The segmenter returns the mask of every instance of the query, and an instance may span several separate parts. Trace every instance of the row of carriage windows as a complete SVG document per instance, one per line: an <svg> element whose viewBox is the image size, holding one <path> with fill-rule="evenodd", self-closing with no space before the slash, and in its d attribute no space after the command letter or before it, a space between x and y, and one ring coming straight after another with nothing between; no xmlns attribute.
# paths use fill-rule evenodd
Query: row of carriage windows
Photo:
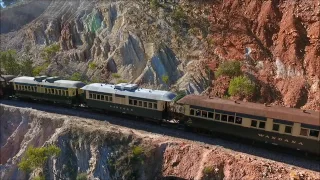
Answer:
<svg viewBox="0 0 320 180"><path fill-rule="evenodd" d="M68 91L66 90L56 89L50 88L46 88L44 89L46 94L49 94L63 96L67 96L68 95ZM75 95L75 92L73 92L73 95Z"/></svg>
<svg viewBox="0 0 320 180"><path fill-rule="evenodd" d="M44 88L44 92L45 94L49 94L63 96L68 96L68 90L64 90L51 88ZM32 86L20 85L16 85L16 89L20 91L39 92L38 91L38 90L36 86ZM73 95L75 95L75 92L73 92Z"/></svg>
<svg viewBox="0 0 320 180"><path fill-rule="evenodd" d="M89 99L99 100L108 102L112 102L112 96L108 95L103 95L99 94L89 93Z"/></svg>
<svg viewBox="0 0 320 180"><path fill-rule="evenodd" d="M157 109L157 103L148 102L139 100L131 99L129 99L129 105L137 106L147 108L153 109Z"/></svg>
<svg viewBox="0 0 320 180"><path fill-rule="evenodd" d="M16 85L16 89L22 91L37 92L37 87L33 86L20 85Z"/></svg>
<svg viewBox="0 0 320 180"><path fill-rule="evenodd" d="M190 109L190 115L195 116L197 116L212 119L217 121L221 121L231 123L233 123L241 125L242 123L242 118L237 116L223 114L210 112L193 109Z"/></svg>
<svg viewBox="0 0 320 180"><path fill-rule="evenodd" d="M241 125L242 123L242 118L237 116L210 112L201 110L194 109L190 109L190 114L191 116L195 116L212 119L215 120L224 122L233 123ZM318 138L320 133L319 132L318 130L314 130L305 128L301 128L300 131L300 135L302 136L313 137ZM266 125L266 123L265 121L255 120L251 120L251 125L249 126L260 129L265 129ZM289 125L285 125L284 132L285 133L287 134L291 134L292 132L292 126ZM272 130L278 132L280 131L280 124L276 123L273 123Z"/></svg>

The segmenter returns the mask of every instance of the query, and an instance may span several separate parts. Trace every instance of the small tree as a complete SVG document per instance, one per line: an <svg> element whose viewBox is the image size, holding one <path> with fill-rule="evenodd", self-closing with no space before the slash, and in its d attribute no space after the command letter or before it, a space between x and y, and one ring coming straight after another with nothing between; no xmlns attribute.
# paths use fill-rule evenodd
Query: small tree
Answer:
<svg viewBox="0 0 320 180"><path fill-rule="evenodd" d="M44 48L42 54L41 52L41 57L47 61L47 62L51 62L51 60L50 59L54 57L60 49L60 45L58 44L53 44Z"/></svg>
<svg viewBox="0 0 320 180"><path fill-rule="evenodd" d="M158 0L151 0L150 2L150 6L152 10L157 10L160 6L160 2L159 4Z"/></svg>
<svg viewBox="0 0 320 180"><path fill-rule="evenodd" d="M87 180L87 174L85 173L81 173L77 175L76 180Z"/></svg>
<svg viewBox="0 0 320 180"><path fill-rule="evenodd" d="M186 96L186 91L185 91L181 90L183 91L179 91L178 90L177 95L174 99L174 102L176 102L181 99L185 96Z"/></svg>
<svg viewBox="0 0 320 180"><path fill-rule="evenodd" d="M33 69L32 65L33 63L30 57L28 57L30 56L26 57L26 59L22 60L21 65L21 71L22 75L31 76L33 75Z"/></svg>
<svg viewBox="0 0 320 180"><path fill-rule="evenodd" d="M231 80L229 86L228 93L232 96L248 97L252 97L254 95L256 86L255 85L248 77L244 76L238 76L240 77L236 77Z"/></svg>
<svg viewBox="0 0 320 180"><path fill-rule="evenodd" d="M42 147L36 148L32 147L32 146L28 148L25 155L22 159L18 165L19 169L24 171L28 173L32 171L37 168L43 168L48 158L53 156L57 156L59 155L61 151L58 147L54 145L51 145L47 147Z"/></svg>
<svg viewBox="0 0 320 180"><path fill-rule="evenodd" d="M163 75L162 78L161 78L164 83L168 86L170 85L168 85L169 81L169 76L167 75Z"/></svg>
<svg viewBox="0 0 320 180"><path fill-rule="evenodd" d="M82 75L80 73L76 72L75 73L74 72L70 78L70 80L75 81L81 81L82 79Z"/></svg>
<svg viewBox="0 0 320 180"><path fill-rule="evenodd" d="M90 62L89 65L89 69L92 70L96 69L97 66L94 62Z"/></svg>
<svg viewBox="0 0 320 180"><path fill-rule="evenodd" d="M215 73L215 76L218 77L222 75L231 77L240 76L242 73L241 69L241 65L239 61L227 61L223 63L218 67L218 68Z"/></svg>
<svg viewBox="0 0 320 180"><path fill-rule="evenodd" d="M3 68L6 73L9 74L14 75L18 75L20 72L20 65L17 60L16 55L16 51L14 50L7 50L9 51L0 52L0 68Z"/></svg>

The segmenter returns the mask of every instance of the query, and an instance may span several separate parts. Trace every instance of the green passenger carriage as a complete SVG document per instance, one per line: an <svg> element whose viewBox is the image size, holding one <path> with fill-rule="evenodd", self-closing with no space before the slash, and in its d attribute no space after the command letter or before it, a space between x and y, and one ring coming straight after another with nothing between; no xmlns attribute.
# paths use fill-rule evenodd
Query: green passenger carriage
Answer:
<svg viewBox="0 0 320 180"><path fill-rule="evenodd" d="M255 103L234 101L217 98L209 98L202 96L188 95L177 102L184 107L182 113L184 116L184 123L191 128L200 129L207 131L215 132L232 135L232 136L264 142L289 148L301 150L319 155L320 151L320 129L319 112L311 111L305 111L297 109L277 106L269 106Z"/></svg>
<svg viewBox="0 0 320 180"><path fill-rule="evenodd" d="M173 93L166 91L155 90L140 88L135 84L122 83L115 85L107 84L95 83L84 86L82 89L84 91L85 101L88 107L102 109L108 111L113 111L137 116L146 118L146 119L158 121L168 118L169 109L169 105L171 101L172 102L176 95Z"/></svg>
<svg viewBox="0 0 320 180"><path fill-rule="evenodd" d="M36 77L31 77L23 76L15 78L11 81L13 85L15 92L15 96L20 98L29 99L33 99L49 101L59 103L76 105L81 103L80 97L83 92L79 89L85 85L84 83L79 81L61 80L57 77L48 77L44 76Z"/></svg>

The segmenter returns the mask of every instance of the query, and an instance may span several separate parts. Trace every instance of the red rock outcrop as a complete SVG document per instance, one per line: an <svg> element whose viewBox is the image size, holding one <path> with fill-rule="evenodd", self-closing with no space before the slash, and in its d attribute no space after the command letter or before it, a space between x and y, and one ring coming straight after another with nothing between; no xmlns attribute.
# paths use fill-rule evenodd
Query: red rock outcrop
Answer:
<svg viewBox="0 0 320 180"><path fill-rule="evenodd" d="M214 48L208 48L207 58L211 59L217 55L221 58L226 60L231 59L244 60L245 48L249 46L252 50L251 56L254 62L261 62L263 67L258 73L254 74L263 84L277 88L274 90L280 92L280 98L262 98L266 101L283 101L284 105L291 107L298 107L310 108L315 110L319 109L319 104L314 100L319 93L319 85L315 83L319 81L320 71L320 28L319 13L320 7L319 1L315 0L307 1L294 1L272 0L267 1L259 0L226 0L210 2L211 12L209 19L211 23L211 33L209 37L214 43ZM311 85L314 88L312 93L310 89Z"/></svg>

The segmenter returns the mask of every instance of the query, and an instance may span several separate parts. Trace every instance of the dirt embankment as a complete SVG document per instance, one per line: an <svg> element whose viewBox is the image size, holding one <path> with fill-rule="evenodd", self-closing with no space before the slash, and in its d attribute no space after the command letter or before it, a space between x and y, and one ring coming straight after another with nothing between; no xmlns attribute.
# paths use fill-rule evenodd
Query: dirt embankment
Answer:
<svg viewBox="0 0 320 180"><path fill-rule="evenodd" d="M4 105L0 105L1 141L0 146L1 150L0 171L1 179L27 179L27 175L18 170L17 166L27 147L32 145L37 147L52 143L61 148L61 153L57 158L48 160L47 165L47 178L53 178L52 170L61 177L74 179L80 173L84 173L91 178L106 179L128 179L132 178L145 179L199 179L225 179L229 180L240 179L288 179L292 178L301 179L319 179L319 172L312 171L242 153L232 151L213 145L204 146L197 143L143 131L130 129L105 122L64 115L53 114L30 109L20 108Z"/></svg>

